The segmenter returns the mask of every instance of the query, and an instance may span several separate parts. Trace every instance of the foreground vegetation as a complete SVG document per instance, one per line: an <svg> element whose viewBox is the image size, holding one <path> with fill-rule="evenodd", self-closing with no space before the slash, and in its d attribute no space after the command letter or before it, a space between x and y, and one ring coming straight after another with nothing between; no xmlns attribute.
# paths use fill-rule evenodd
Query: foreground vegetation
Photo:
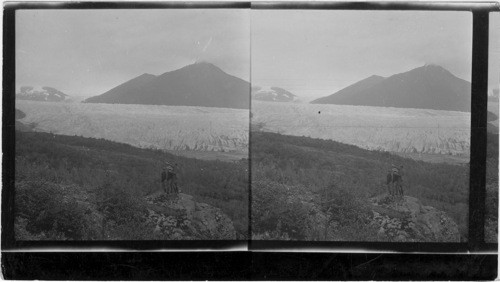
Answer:
<svg viewBox="0 0 500 282"><path fill-rule="evenodd" d="M316 211L307 204L316 201L320 208L317 212L332 215L328 222L337 226L336 233L329 236L330 240L370 240L376 237L376 230L372 229L366 221L367 213L366 206L369 198L386 192L385 177L391 164L404 165L405 194L420 199L424 205L432 206L447 213L458 224L462 237L467 238L468 188L468 167L464 165L429 163L404 158L384 152L370 151L354 146L326 140L281 135L272 133L252 132L251 138L252 184L252 231L254 238L262 239L322 240L326 237L311 231L311 225L306 224L307 218L313 217ZM310 195L307 200L303 195Z"/></svg>
<svg viewBox="0 0 500 282"><path fill-rule="evenodd" d="M488 243L496 243L498 239L498 191L499 185L498 178L499 166L498 161L499 135L497 134L488 133L487 140L488 143L487 148L487 163L486 170L487 168L486 180L486 209L485 232L485 241Z"/></svg>
<svg viewBox="0 0 500 282"><path fill-rule="evenodd" d="M16 197L16 235L18 239L49 240L65 239L78 240L115 239L160 239L151 237L152 229L143 222L144 196L154 192L160 187L160 174L161 164L165 161L179 164L178 179L183 193L194 195L196 201L203 202L222 209L232 220L240 238L245 238L248 228L248 159L243 159L237 162L205 161L177 156L153 149L140 149L128 145L100 139L32 132L16 132L16 175L15 179Z"/></svg>

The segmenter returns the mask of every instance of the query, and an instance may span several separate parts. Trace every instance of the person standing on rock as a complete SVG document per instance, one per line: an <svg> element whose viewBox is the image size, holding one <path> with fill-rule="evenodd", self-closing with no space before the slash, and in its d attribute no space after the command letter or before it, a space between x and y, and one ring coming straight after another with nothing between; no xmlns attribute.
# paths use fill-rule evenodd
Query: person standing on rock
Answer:
<svg viewBox="0 0 500 282"><path fill-rule="evenodd" d="M161 173L161 190L168 194L167 188L168 190L167 183L168 185L167 176L167 171L166 173L167 167L165 166L163 166Z"/></svg>
<svg viewBox="0 0 500 282"><path fill-rule="evenodd" d="M387 184L390 196L403 196L402 183L402 176L398 167L393 164L391 169L387 176ZM402 170L402 165L401 168Z"/></svg>
<svg viewBox="0 0 500 282"><path fill-rule="evenodd" d="M404 195L403 185L404 175L403 165L400 165L399 170L398 172L400 176L399 189L400 196L403 197Z"/></svg>
<svg viewBox="0 0 500 282"><path fill-rule="evenodd" d="M174 166L168 163L167 170L167 180L169 193L173 193L177 194L178 193L177 176L175 168L178 165Z"/></svg>

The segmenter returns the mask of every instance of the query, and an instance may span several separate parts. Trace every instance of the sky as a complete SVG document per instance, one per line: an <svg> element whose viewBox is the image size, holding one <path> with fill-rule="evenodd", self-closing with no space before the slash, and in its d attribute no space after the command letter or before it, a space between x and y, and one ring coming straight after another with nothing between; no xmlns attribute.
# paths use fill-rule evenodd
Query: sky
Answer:
<svg viewBox="0 0 500 282"><path fill-rule="evenodd" d="M470 12L391 11L262 10L234 9L123 10L24 10L16 12L16 86L51 86L70 95L95 96L143 73L160 74L180 68L198 60L211 62L230 74L252 82L255 86L277 86L287 89L307 101L331 94L371 75L391 76L429 63L441 65L460 78L470 81L472 44L472 16ZM500 37L490 39L490 62L500 61ZM500 66L490 63L490 89L495 82L493 73L500 73ZM491 16L491 25L500 26L499 16Z"/></svg>
<svg viewBox="0 0 500 282"><path fill-rule="evenodd" d="M24 10L16 12L16 90L23 86L51 86L69 95L80 96L92 96L99 95L128 80L145 73L157 75L180 68L198 61L205 61L215 64L227 73L249 81L250 73L250 11L246 9L216 9L128 10Z"/></svg>
<svg viewBox="0 0 500 282"><path fill-rule="evenodd" d="M358 81L373 75L387 76L407 71L428 64L440 65L458 77L470 81L471 77L472 37L472 14L468 12L444 11L363 11L292 10L253 10L251 14L252 51L251 64L252 84L258 86L278 86L290 91L306 101L329 95Z"/></svg>
<svg viewBox="0 0 500 282"><path fill-rule="evenodd" d="M491 96L493 89L500 89L500 26L500 11L495 13L490 13L489 42L489 54L488 61L489 59L488 80L488 92Z"/></svg>

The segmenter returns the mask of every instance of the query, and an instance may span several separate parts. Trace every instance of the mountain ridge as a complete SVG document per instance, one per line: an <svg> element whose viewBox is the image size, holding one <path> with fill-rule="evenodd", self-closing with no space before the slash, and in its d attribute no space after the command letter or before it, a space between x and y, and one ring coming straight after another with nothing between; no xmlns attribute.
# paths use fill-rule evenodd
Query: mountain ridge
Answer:
<svg viewBox="0 0 500 282"><path fill-rule="evenodd" d="M23 100L43 101L46 102L60 102L65 100L69 95L66 94L52 87L46 86L41 87L41 90L31 86L20 86L20 92L16 94L16 99Z"/></svg>
<svg viewBox="0 0 500 282"><path fill-rule="evenodd" d="M84 103L106 103L129 104L166 105L181 106L198 106L249 109L249 98L250 84L244 80L226 73L218 67L210 63L204 62L198 62L184 67L155 76L146 73L140 76L134 78L100 95L86 99Z"/></svg>
<svg viewBox="0 0 500 282"><path fill-rule="evenodd" d="M440 66L434 65L424 65L424 66L390 76L386 78L374 75L362 80L340 90L328 96L311 101L314 104L331 104L387 107L428 109L470 112L471 100L470 83L457 77L447 70Z"/></svg>
<svg viewBox="0 0 500 282"><path fill-rule="evenodd" d="M294 94L289 91L279 87L273 86L268 87L258 86L252 86L252 99L263 101L278 102L294 102L298 101L298 97Z"/></svg>

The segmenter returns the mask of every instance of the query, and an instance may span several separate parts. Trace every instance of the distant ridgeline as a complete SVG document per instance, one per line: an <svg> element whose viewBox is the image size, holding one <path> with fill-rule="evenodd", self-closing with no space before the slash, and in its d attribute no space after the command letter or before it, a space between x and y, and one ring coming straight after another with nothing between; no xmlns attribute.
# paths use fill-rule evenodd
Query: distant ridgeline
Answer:
<svg viewBox="0 0 500 282"><path fill-rule="evenodd" d="M50 102L57 102L64 101L68 95L54 88L45 86L40 89L36 89L30 86L22 86L19 93L16 94L16 99L25 100L43 101Z"/></svg>
<svg viewBox="0 0 500 282"><path fill-rule="evenodd" d="M298 100L297 96L290 92L282 88L276 87L270 87L252 86L252 99L264 101L279 102L293 102Z"/></svg>
<svg viewBox="0 0 500 282"><path fill-rule="evenodd" d="M100 95L86 99L85 103L140 104L157 105L173 105L234 108L249 109L250 89L250 84L246 81L228 74L212 64L204 62L199 62L174 71L167 72L158 76L150 74L143 74L120 85Z"/></svg>
<svg viewBox="0 0 500 282"><path fill-rule="evenodd" d="M351 105L372 106L406 108L414 108L457 111L470 112L471 106L471 84L468 82L455 76L447 70L439 66L433 65L427 65L402 73L396 74L386 78L380 76L374 75L351 85L331 95L317 99L311 102L317 104L328 104Z"/></svg>
<svg viewBox="0 0 500 282"><path fill-rule="evenodd" d="M326 239L354 241L361 240L389 240L377 236L380 226L375 229L374 207L370 200L387 192L385 183L387 174L392 164L404 166L405 196L412 196L407 199L407 204L418 201L422 207L429 206L444 212L457 224L457 229L452 222L448 226L460 231L460 235L455 233L441 236L432 232L419 239L411 234L405 236L408 240L431 241L456 241L458 237L467 238L468 184L468 167L464 165L436 164L404 158L384 152L371 151L333 141L260 132L252 132L252 233L259 239L275 239L285 237L297 240L324 240L325 235L322 227L327 220L331 222ZM432 208L423 208L417 216L427 216L426 211L430 212ZM441 213L433 212L433 219ZM425 226L418 234L425 234ZM397 237L402 234L392 234Z"/></svg>
<svg viewBox="0 0 500 282"><path fill-rule="evenodd" d="M46 133L16 131L16 237L25 240L95 240L120 239L137 240L158 239L162 240L177 239L228 239L245 238L248 226L248 160L230 163L218 161L206 161L176 156L157 150L141 149L128 145L100 139L58 135ZM166 161L178 164L178 181L182 194L178 200L168 204L164 201L160 205L151 200L159 197L161 165Z"/></svg>

